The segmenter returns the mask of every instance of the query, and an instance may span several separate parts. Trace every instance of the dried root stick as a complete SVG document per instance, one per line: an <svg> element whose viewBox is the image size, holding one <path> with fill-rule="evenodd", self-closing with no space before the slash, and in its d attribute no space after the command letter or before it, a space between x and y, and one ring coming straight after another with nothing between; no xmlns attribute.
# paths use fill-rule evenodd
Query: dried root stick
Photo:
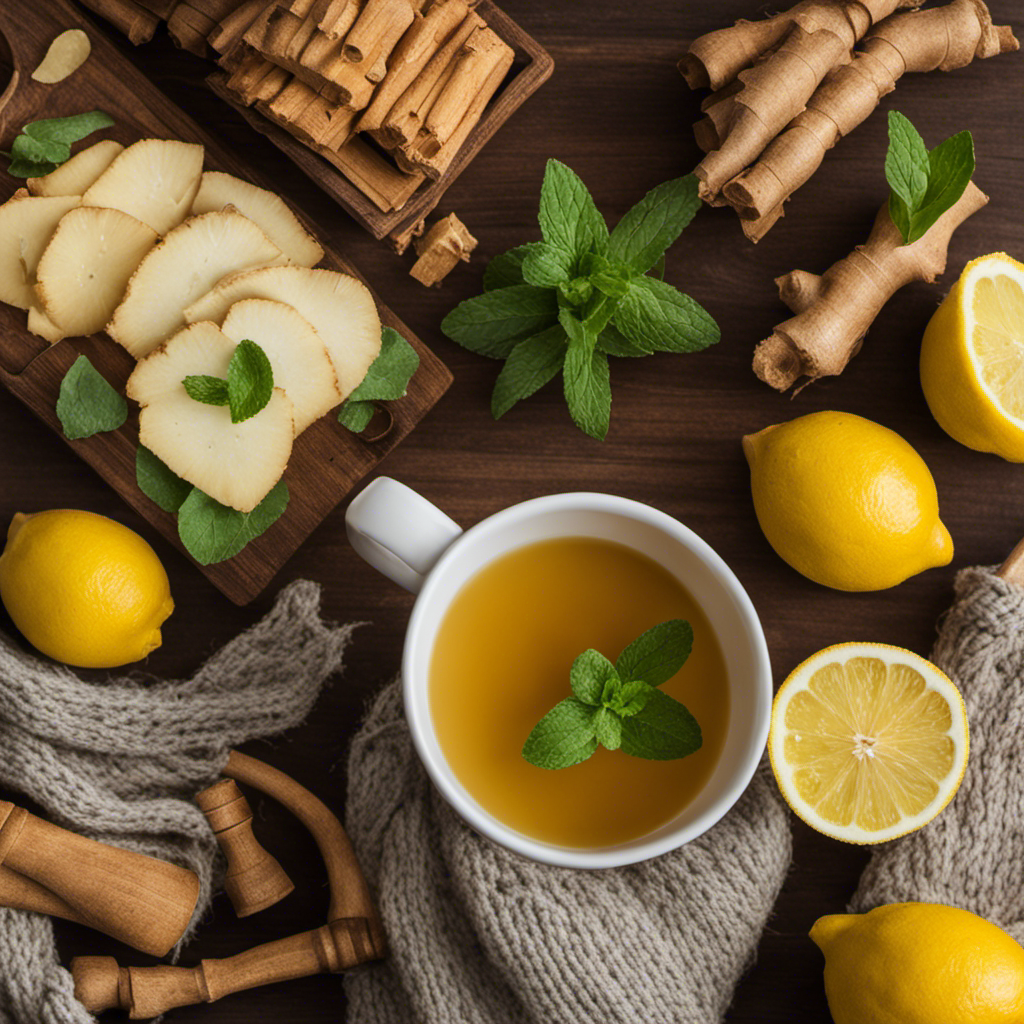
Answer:
<svg viewBox="0 0 1024 1024"><path fill-rule="evenodd" d="M782 215L784 202L814 174L828 150L869 116L883 96L892 91L903 72L947 71L966 66L976 58L986 58L1020 48L1009 26L994 26L983 0L955 0L943 7L894 15L871 30L851 63L832 70L803 110L765 150L758 161L723 187L723 198L738 211L745 235L756 243Z"/></svg>
<svg viewBox="0 0 1024 1024"><path fill-rule="evenodd" d="M791 12L791 26L776 49L736 76L743 85L734 95L722 95L728 102L726 116L710 117L718 143L694 170L700 182L699 194L705 201L718 204L721 187L752 163L779 132L800 112L830 70L851 60L853 48L871 26L902 6L908 6L916 0L823 0Z"/></svg>
<svg viewBox="0 0 1024 1024"><path fill-rule="evenodd" d="M945 270L949 240L959 225L988 202L988 197L971 182L955 205L945 212L919 240L906 246L888 214L888 199L879 211L867 242L820 276L797 270L775 280L782 300L797 315L777 326L771 337L757 344L752 367L759 378L781 392L805 376L811 381L824 376L839 375L860 346L863 337L886 302L901 287L915 280L932 281Z"/></svg>

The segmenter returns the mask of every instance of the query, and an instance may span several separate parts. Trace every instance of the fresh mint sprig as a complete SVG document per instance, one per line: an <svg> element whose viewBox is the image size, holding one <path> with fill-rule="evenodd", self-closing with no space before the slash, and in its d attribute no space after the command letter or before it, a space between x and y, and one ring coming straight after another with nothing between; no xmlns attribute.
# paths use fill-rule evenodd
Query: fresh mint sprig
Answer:
<svg viewBox="0 0 1024 1024"><path fill-rule="evenodd" d="M522 756L533 765L551 770L569 767L587 759L601 746L646 759L668 760L686 757L702 746L701 728L686 707L657 688L676 674L689 657L694 636L690 623L679 619L666 621L648 630L622 651L615 665L593 648L576 657L570 672L570 685L573 695L557 704L532 730L522 749Z"/></svg>
<svg viewBox="0 0 1024 1024"><path fill-rule="evenodd" d="M14 141L9 152L2 153L11 161L7 172L14 177L39 177L50 173L70 158L72 144L100 129L114 125L114 120L103 111L93 111L61 118L39 120L26 124Z"/></svg>
<svg viewBox="0 0 1024 1024"><path fill-rule="evenodd" d="M963 131L949 138L930 151L910 121L898 111L890 111L888 117L889 146L885 163L885 173L892 190L889 201L890 218L907 245L922 237L937 220L959 200L970 181L975 169L973 141L970 131Z"/></svg>
<svg viewBox="0 0 1024 1024"><path fill-rule="evenodd" d="M543 241L527 243L492 259L484 274L484 293L460 304L443 320L442 330L450 339L478 354L505 361L492 395L492 413L496 419L562 372L566 402L575 424L592 437L603 439L609 429L611 406L609 356L640 357L659 352L694 352L719 341L719 327L699 304L663 281L664 254L700 208L696 178L691 174L657 186L626 214L611 233L583 182L569 167L549 159L541 191L539 221Z"/></svg>
<svg viewBox="0 0 1024 1024"><path fill-rule="evenodd" d="M229 406L232 423L238 424L256 415L268 404L273 393L274 381L271 363L261 347L251 340L242 340L237 345L229 362L226 379L208 375L188 375L181 382L187 394L197 402L218 406Z"/></svg>
<svg viewBox="0 0 1024 1024"><path fill-rule="evenodd" d="M389 327L383 327L380 352L369 368L363 380L351 393L338 412L338 421L349 430L358 433L366 428L373 416L376 401L393 401L405 396L409 382L419 366L419 354L397 331Z"/></svg>

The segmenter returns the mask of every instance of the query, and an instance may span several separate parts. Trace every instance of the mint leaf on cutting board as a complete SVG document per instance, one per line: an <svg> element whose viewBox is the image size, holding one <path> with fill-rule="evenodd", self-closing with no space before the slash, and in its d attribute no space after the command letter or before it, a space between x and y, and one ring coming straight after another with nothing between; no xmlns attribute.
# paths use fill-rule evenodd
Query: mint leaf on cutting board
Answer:
<svg viewBox="0 0 1024 1024"><path fill-rule="evenodd" d="M338 420L342 425L357 433L365 429L372 418L376 401L393 401L404 397L407 392L409 382L419 367L419 355L409 342L391 327L385 327L382 331L380 352L368 370L363 380L351 393L339 411Z"/></svg>
<svg viewBox="0 0 1024 1024"><path fill-rule="evenodd" d="M40 177L50 173L70 158L70 146L97 130L111 126L115 123L109 115L102 111L93 111L61 118L39 120L26 124L12 144L8 172L13 177Z"/></svg>
<svg viewBox="0 0 1024 1024"><path fill-rule="evenodd" d="M86 438L98 433L116 430L126 422L128 410L126 401L95 368L87 356L79 355L62 380L56 405L56 412L66 437L72 440Z"/></svg>
<svg viewBox="0 0 1024 1024"><path fill-rule="evenodd" d="M136 481L141 491L165 511L176 512L193 489L192 485L178 477L169 467L145 446L139 445L136 455Z"/></svg>
<svg viewBox="0 0 1024 1024"><path fill-rule="evenodd" d="M189 553L199 564L207 565L226 560L240 552L249 542L262 534L284 513L289 501L289 491L286 483L281 479L251 512L243 513L215 501L198 488L193 488L178 510L178 536Z"/></svg>

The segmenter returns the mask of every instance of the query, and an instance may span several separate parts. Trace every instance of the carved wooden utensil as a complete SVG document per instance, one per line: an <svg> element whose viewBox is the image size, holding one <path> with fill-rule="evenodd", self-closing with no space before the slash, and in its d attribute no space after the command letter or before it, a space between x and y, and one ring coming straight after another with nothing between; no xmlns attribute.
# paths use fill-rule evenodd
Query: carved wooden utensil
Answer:
<svg viewBox="0 0 1024 1024"><path fill-rule="evenodd" d="M92 1013L115 1007L127 1010L132 1020L155 1017L175 1007L210 1002L229 994L263 985L327 972L337 972L386 955L386 944L382 926L349 840L336 816L315 796L285 774L253 758L232 751L223 774L258 789L287 806L312 833L325 862L331 895L326 926L262 945L229 958L203 960L195 967L121 968L112 957L76 957L71 964L76 996Z"/></svg>
<svg viewBox="0 0 1024 1024"><path fill-rule="evenodd" d="M168 862L82 837L45 821L7 801L0 801L0 904L54 915L88 925L151 955L164 956L182 936L192 916L199 890L199 880L193 872Z"/></svg>

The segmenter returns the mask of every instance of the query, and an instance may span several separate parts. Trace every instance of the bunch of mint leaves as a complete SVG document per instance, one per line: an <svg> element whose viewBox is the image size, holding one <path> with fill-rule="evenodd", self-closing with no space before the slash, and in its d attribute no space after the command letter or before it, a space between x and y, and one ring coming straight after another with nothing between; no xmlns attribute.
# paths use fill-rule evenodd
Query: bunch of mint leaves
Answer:
<svg viewBox="0 0 1024 1024"><path fill-rule="evenodd" d="M95 110L62 118L39 120L26 124L14 140L10 152L1 152L11 161L7 172L14 177L39 177L49 174L70 158L72 144L100 129L113 126L115 121L103 111Z"/></svg>
<svg viewBox="0 0 1024 1024"><path fill-rule="evenodd" d="M885 162L885 174L892 191L889 200L889 215L906 245L922 237L936 221L960 199L970 181L975 169L973 139L969 131L961 131L929 151L922 138L908 118L898 111L890 111L888 117L889 145Z"/></svg>
<svg viewBox="0 0 1024 1024"><path fill-rule="evenodd" d="M611 405L609 356L640 357L659 352L696 352L719 341L716 323L698 303L650 272L663 266L663 256L701 206L693 174L666 182L649 192L610 232L585 185L569 167L549 159L541 191L539 221L543 241L525 244L491 260L484 277L484 294L462 302L442 321L442 331L452 340L478 354L505 361L492 395L492 413L496 419L562 372L566 402L575 424L590 436L603 440L609 428Z"/></svg>
<svg viewBox="0 0 1024 1024"><path fill-rule="evenodd" d="M533 765L547 769L564 769L588 759L599 745L653 761L684 758L702 746L701 728L687 708L657 688L677 673L690 655L694 635L690 623L676 618L652 627L622 651L614 665L595 649L588 649L575 659L569 675L573 694L549 711L532 730L523 747L522 756Z"/></svg>

